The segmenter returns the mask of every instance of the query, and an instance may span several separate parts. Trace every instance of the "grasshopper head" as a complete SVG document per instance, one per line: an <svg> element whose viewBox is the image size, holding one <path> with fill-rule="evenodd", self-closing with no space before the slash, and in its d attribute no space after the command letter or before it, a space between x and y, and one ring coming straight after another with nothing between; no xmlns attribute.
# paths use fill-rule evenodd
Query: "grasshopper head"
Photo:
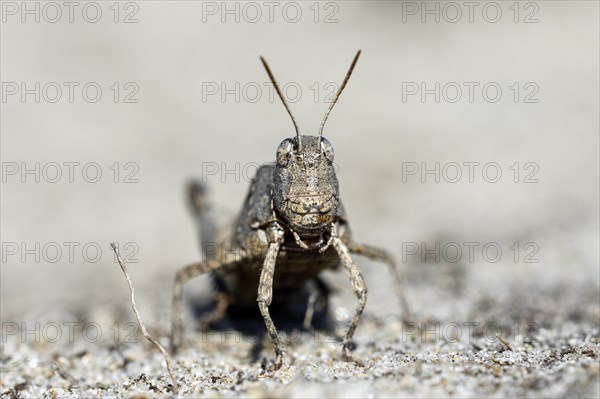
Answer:
<svg viewBox="0 0 600 399"><path fill-rule="evenodd" d="M329 141L322 136L324 125L332 109L348 81L362 51L358 51L345 77L327 111L321 123L318 136L312 136L300 135L298 125L266 61L261 57L262 62L275 88L278 95L291 118L296 131L296 137L284 140L278 147L276 156L277 162L273 179L274 186L273 190L274 204L275 211L292 230L301 236L308 237L315 237L321 235L327 226L334 221L339 203L339 192L338 183L333 164L333 149Z"/></svg>
<svg viewBox="0 0 600 399"><path fill-rule="evenodd" d="M332 223L336 215L339 199L339 187L333 164L333 147L327 139L321 136L307 136L303 135L283 140L277 149L276 157L277 161L273 178L274 188L274 206L276 212L292 230L303 236L315 236L323 232L326 226Z"/></svg>

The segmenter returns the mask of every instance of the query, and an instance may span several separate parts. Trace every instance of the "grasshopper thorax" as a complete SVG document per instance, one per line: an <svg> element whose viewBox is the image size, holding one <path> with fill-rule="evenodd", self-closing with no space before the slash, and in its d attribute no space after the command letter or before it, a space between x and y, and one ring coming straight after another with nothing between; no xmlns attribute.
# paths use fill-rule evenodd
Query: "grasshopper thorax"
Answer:
<svg viewBox="0 0 600 399"><path fill-rule="evenodd" d="M339 203L339 187L333 164L333 148L330 142L323 137L301 135L293 138L286 139L277 147L275 172L273 177L274 189L273 195L275 212L289 228L304 237L313 237L321 235L327 226L334 221Z"/></svg>

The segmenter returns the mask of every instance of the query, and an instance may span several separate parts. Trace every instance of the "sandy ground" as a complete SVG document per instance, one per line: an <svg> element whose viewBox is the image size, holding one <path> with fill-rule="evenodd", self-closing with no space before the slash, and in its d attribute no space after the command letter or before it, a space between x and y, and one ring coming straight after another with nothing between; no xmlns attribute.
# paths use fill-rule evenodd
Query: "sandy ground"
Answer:
<svg viewBox="0 0 600 399"><path fill-rule="evenodd" d="M282 105L271 99L258 54L266 56L279 80L302 93L292 107L304 134L316 133L333 82L340 82L357 48L364 53L348 86L327 125L325 134L334 145L342 196L357 240L385 247L397 256L415 321L404 323L385 267L357 258L370 290L367 307L355 337L355 353L366 366L342 362L336 335L342 332L356 302L343 273L324 276L336 290L331 299L330 330L301 331L292 323L287 331L285 367L275 373L267 372L274 350L261 336L260 319L232 320L215 330L199 325L195 304L212 299L208 282L202 278L186 287L185 346L173 360L182 396L265 397L599 397L600 306L599 257L599 27L597 2L540 1L521 4L517 16L511 2L498 2L502 15L496 23L487 1L478 5L470 23L465 6L457 23L445 3L427 3L440 9L440 22L421 14L420 3L360 2L319 3L318 16L312 3L297 3L303 12L297 23L277 12L272 23L262 2L263 19L253 24L251 10L240 7L239 21L221 14L220 3L151 1L122 4L117 15L109 2L98 3L103 15L96 24L84 19L78 7L71 24L64 8L62 21L51 23L55 10L40 7L40 22L21 17L18 3L3 2L0 63L4 97L1 104L2 216L0 393L5 397L102 397L164 396L172 392L162 358L142 337L128 302L128 288L108 245L118 241L136 286L138 305L149 330L166 345L170 322L169 298L175 269L200 258L197 231L185 206L183 186L188 179L204 177L226 220L239 210L255 165L273 159L276 145L294 132ZM96 103L80 90L89 83L103 91ZM486 85L503 90L497 102L481 90ZM21 97L22 84L34 89L40 81L39 102L32 93ZM420 95L423 81L427 90L440 86L437 94ZM68 99L68 82L74 82L73 102ZM54 103L56 84L62 88L62 97ZM454 102L456 85L462 88L462 97ZM473 101L468 100L468 84L474 85ZM264 88L254 102L256 86Z"/></svg>

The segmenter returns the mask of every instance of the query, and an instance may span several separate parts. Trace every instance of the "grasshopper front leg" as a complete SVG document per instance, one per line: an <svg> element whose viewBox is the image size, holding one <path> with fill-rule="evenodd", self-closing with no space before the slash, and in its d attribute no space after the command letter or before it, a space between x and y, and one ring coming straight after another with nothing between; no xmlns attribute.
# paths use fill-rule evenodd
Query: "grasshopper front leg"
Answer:
<svg viewBox="0 0 600 399"><path fill-rule="evenodd" d="M343 340L343 354L346 360L354 361L360 365L363 363L354 358L350 353L350 347L351 341L365 307L367 299L367 287L363 277L360 271L350 256L350 251L337 235L335 225L332 228L332 244L339 256L345 270L350 279L353 290L358 299L358 303L349 327Z"/></svg>
<svg viewBox="0 0 600 399"><path fill-rule="evenodd" d="M274 368L278 369L282 366L283 358L283 347L279 338L277 330L271 318L268 307L272 303L273 278L277 256L283 241L283 237L284 233L282 228L275 222L268 227L267 232L269 245L261 273L259 283L257 299L258 305L271 341L275 347L276 357Z"/></svg>

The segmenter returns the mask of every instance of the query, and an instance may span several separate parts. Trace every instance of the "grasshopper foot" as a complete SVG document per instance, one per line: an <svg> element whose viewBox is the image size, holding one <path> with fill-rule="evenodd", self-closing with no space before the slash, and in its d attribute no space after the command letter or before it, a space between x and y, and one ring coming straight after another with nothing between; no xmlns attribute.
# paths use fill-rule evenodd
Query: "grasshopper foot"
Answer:
<svg viewBox="0 0 600 399"><path fill-rule="evenodd" d="M342 352L342 359L347 362L351 362L356 364L357 366L362 367L366 367L363 361L358 358L350 353L350 344L348 343L349 344L344 344Z"/></svg>
<svg viewBox="0 0 600 399"><path fill-rule="evenodd" d="M263 359L263 363L261 367L264 371L264 376L270 375L272 373L282 368L283 364L283 353L278 353L273 363L267 367L267 361L264 357Z"/></svg>
<svg viewBox="0 0 600 399"><path fill-rule="evenodd" d="M283 363L283 352L281 352L276 355L276 358L272 368L274 372L275 371L278 370L282 367Z"/></svg>

